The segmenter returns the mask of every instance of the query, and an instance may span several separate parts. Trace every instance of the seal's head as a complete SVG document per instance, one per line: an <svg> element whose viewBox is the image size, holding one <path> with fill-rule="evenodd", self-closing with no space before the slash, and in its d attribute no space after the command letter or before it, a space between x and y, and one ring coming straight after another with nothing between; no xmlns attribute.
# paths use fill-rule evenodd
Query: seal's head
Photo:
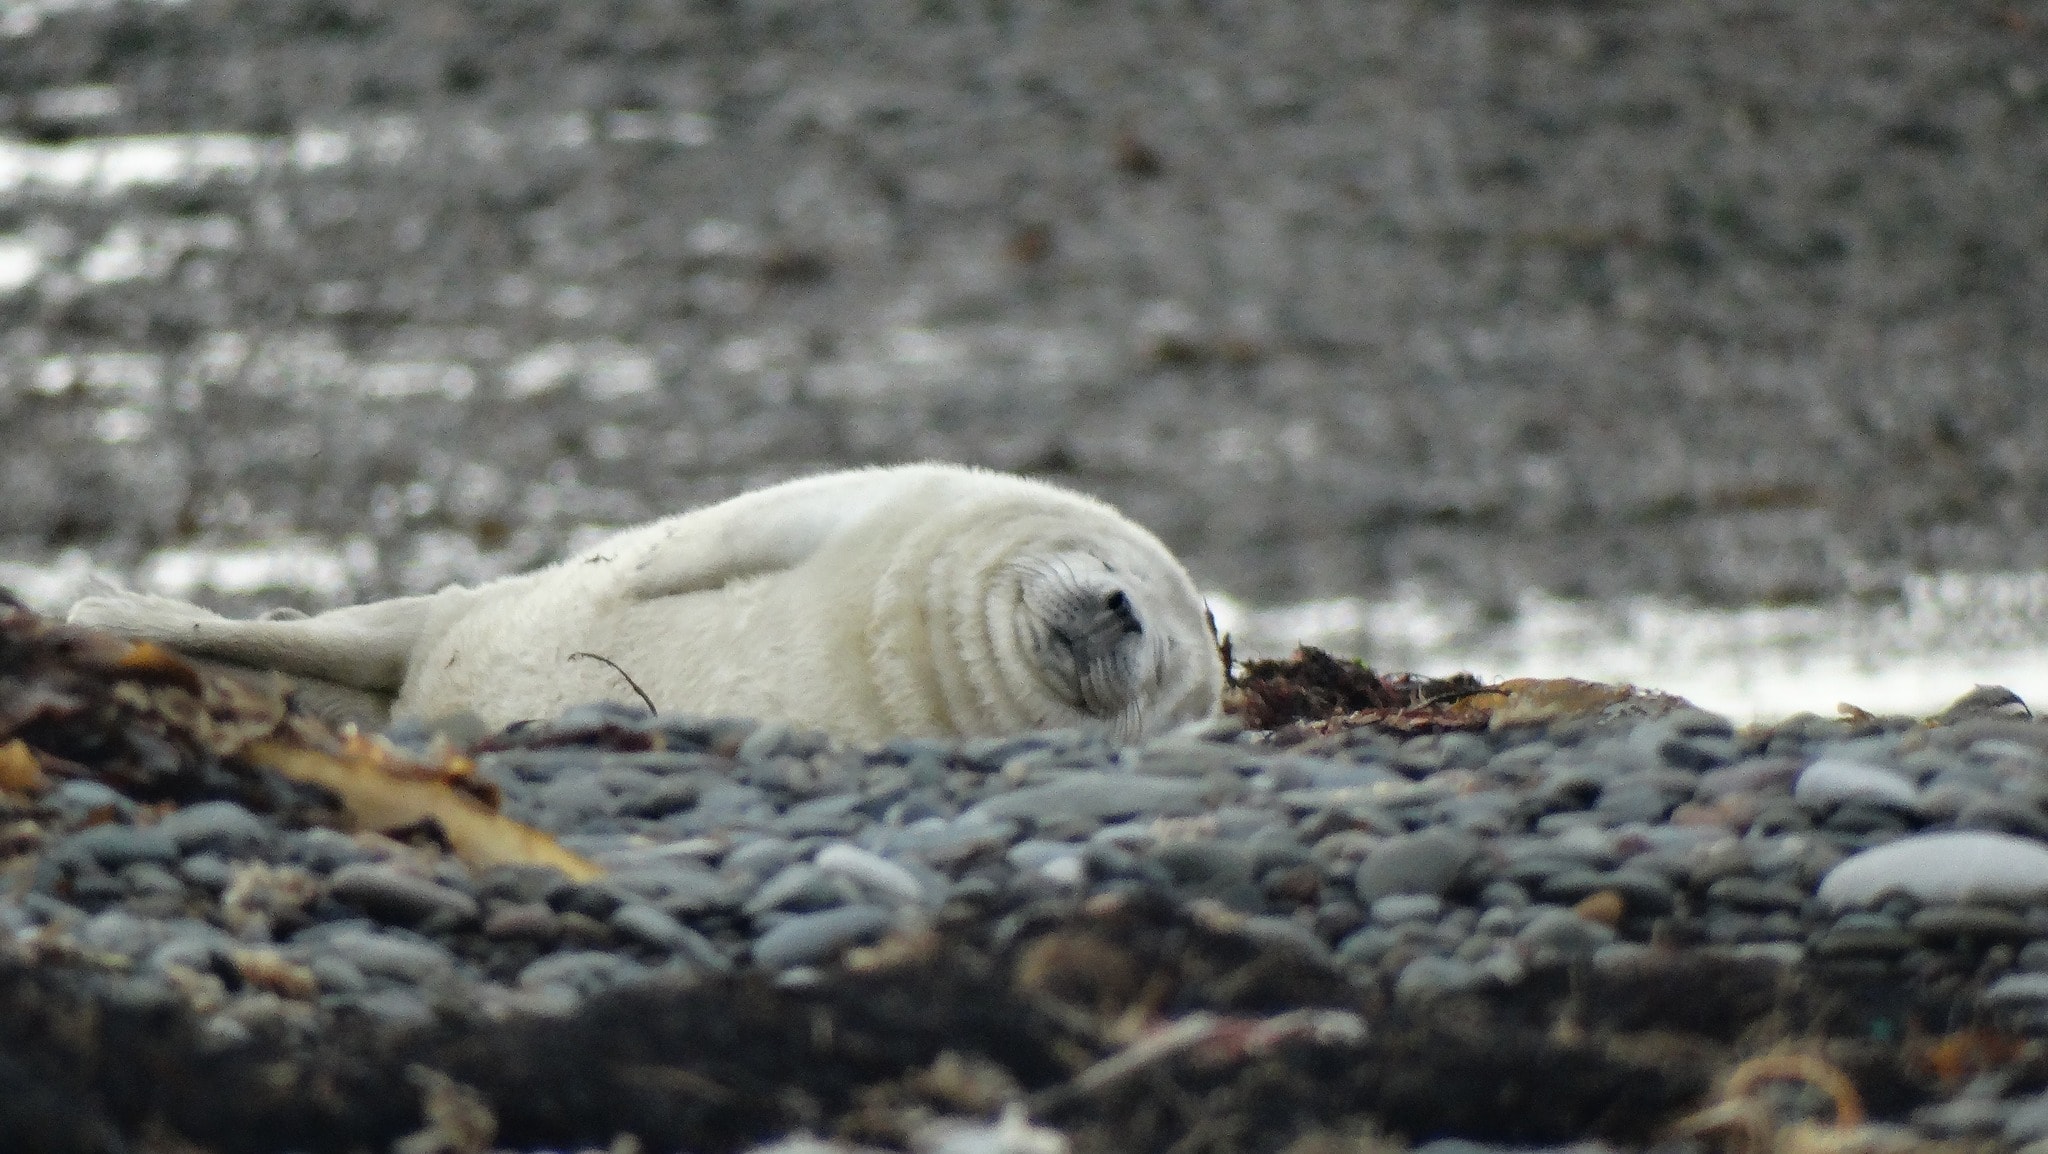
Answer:
<svg viewBox="0 0 2048 1154"><path fill-rule="evenodd" d="M1214 713L1221 686L1221 670L1207 613L1178 568L1127 562L1123 567L1091 550L1075 549L1013 561L1019 605L1018 629L1053 695L1083 715L1106 723L1118 740L1129 740Z"/></svg>
<svg viewBox="0 0 2048 1154"><path fill-rule="evenodd" d="M861 639L889 732L954 736L1006 735L1035 729L1102 728L1120 742L1135 741L1219 712L1225 673L1205 607L1192 577L1160 540L1100 501L1037 481L978 471L934 470L920 475L929 486L879 512L848 537L884 560ZM840 570L871 562L847 560Z"/></svg>

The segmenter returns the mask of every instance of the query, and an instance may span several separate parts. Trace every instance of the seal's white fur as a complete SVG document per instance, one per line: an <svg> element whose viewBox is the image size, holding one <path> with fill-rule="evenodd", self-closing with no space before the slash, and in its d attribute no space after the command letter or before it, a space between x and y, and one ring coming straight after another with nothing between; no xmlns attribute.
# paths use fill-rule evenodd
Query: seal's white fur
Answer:
<svg viewBox="0 0 2048 1154"><path fill-rule="evenodd" d="M866 741L893 735L988 735L1099 723L1130 739L1216 712L1224 676L1200 597L1184 569L1157 539L1099 501L1037 481L959 466L925 464L827 474L786 483L624 532L558 565L480 586L353 607L298 620L232 621L175 601L130 595L88 598L72 608L71 620L162 642L189 653L394 698L395 714L430 717L470 710L492 724L553 714L590 699L637 702L627 676L663 711L779 719Z"/></svg>

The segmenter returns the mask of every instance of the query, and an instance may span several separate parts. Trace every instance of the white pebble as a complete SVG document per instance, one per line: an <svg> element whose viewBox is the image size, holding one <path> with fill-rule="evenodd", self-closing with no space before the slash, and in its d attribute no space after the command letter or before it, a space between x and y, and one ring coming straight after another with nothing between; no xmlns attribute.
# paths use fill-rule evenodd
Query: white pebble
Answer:
<svg viewBox="0 0 2048 1154"><path fill-rule="evenodd" d="M910 1146L920 1154L1069 1154L1071 1145L1062 1133L1032 1124L1021 1107L1013 1103L1006 1107L998 1121L992 1124L983 1121L946 1117L938 1118L924 1124L911 1134Z"/></svg>
<svg viewBox="0 0 2048 1154"><path fill-rule="evenodd" d="M1868 906L1895 892L1925 903L1977 900L2028 902L2048 897L2048 846L2027 838L1991 832L1943 832L1910 836L1858 853L1832 869L1822 881L1817 895L1832 906Z"/></svg>
<svg viewBox="0 0 2048 1154"><path fill-rule="evenodd" d="M1812 806L1831 804L1853 800L1864 800L1912 805L1918 792L1912 783L1895 772L1856 761L1839 758L1822 758L1807 766L1799 775L1793 787L1793 795L1798 800Z"/></svg>
<svg viewBox="0 0 2048 1154"><path fill-rule="evenodd" d="M1086 866L1080 854L1069 854L1052 858L1041 865L1038 870L1039 874L1052 881L1063 886L1078 887L1086 881Z"/></svg>
<svg viewBox="0 0 2048 1154"><path fill-rule="evenodd" d="M850 878L884 894L908 902L920 902L925 896L925 889L915 875L905 868L870 851L839 841L821 848L814 857L813 864L821 870Z"/></svg>

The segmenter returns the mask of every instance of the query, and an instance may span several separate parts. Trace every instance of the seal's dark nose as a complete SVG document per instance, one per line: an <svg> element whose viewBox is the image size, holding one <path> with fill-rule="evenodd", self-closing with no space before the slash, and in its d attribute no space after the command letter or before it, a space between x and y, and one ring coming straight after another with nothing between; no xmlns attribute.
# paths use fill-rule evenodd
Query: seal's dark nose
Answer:
<svg viewBox="0 0 2048 1154"><path fill-rule="evenodd" d="M1123 634L1143 634L1143 627L1130 603L1126 594L1121 589L1106 595L1102 606L1117 622Z"/></svg>

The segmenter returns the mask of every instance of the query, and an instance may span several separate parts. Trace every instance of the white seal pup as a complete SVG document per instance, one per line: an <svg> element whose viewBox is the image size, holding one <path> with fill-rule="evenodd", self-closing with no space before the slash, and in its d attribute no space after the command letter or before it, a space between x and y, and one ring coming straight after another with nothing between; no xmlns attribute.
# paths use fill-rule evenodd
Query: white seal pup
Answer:
<svg viewBox="0 0 2048 1154"><path fill-rule="evenodd" d="M1219 711L1224 672L1204 605L1186 570L1155 537L1100 501L1035 480L954 465L919 464L825 474L777 485L620 533L572 558L526 575L291 619L232 620L172 600L131 594L83 599L72 608L70 620L152 640L193 655L391 699L394 715L432 718L469 710L491 724L546 717L588 700L648 701L661 712L746 716L823 729L851 740L999 735L1050 727L1102 726L1130 741Z"/></svg>

